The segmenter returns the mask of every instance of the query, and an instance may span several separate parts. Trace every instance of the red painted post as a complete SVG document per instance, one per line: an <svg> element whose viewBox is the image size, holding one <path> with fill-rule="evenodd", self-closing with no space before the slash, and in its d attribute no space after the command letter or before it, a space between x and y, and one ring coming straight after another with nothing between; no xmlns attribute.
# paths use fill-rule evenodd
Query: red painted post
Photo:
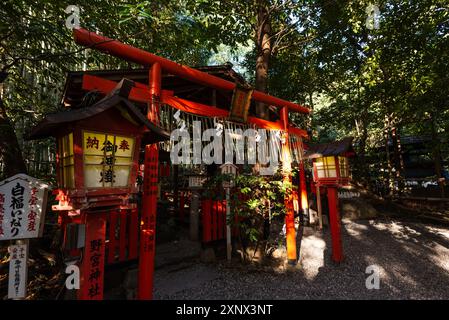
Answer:
<svg viewBox="0 0 449 320"><path fill-rule="evenodd" d="M118 215L116 210L112 210L109 214L109 233L108 254L108 260L107 258L108 263L112 263L115 261L116 241L116 231Z"/></svg>
<svg viewBox="0 0 449 320"><path fill-rule="evenodd" d="M218 239L222 239L226 238L226 200L223 200L219 202L219 209L217 217L218 217Z"/></svg>
<svg viewBox="0 0 449 320"><path fill-rule="evenodd" d="M305 171L304 160L301 160L299 164L300 176L300 191L299 196L301 208L304 214L308 215L309 206L308 203L307 189Z"/></svg>
<svg viewBox="0 0 449 320"><path fill-rule="evenodd" d="M217 240L218 238L218 227L219 209L219 201L217 200L213 200L212 211L211 218L212 216L212 240Z"/></svg>
<svg viewBox="0 0 449 320"><path fill-rule="evenodd" d="M158 158L159 152L157 143L145 146L144 176L141 221L141 236L139 264L138 300L151 300L153 295L154 258L155 254L156 218L157 202L158 180ZM154 63L149 73L150 83L151 104L149 105L147 118L157 123L158 120L159 102L161 86L161 69L159 63Z"/></svg>
<svg viewBox="0 0 449 320"><path fill-rule="evenodd" d="M212 205L212 200L210 199L205 199L203 200L202 201L202 210L203 230L203 242L207 242L211 241L211 225Z"/></svg>
<svg viewBox="0 0 449 320"><path fill-rule="evenodd" d="M137 208L129 209L130 213L129 235L128 244L129 251L128 254L128 258L131 260L137 258L137 248L139 224L138 217L138 210Z"/></svg>
<svg viewBox="0 0 449 320"><path fill-rule="evenodd" d="M293 205L293 198L291 192L288 192L284 200L285 208L286 212L285 217L286 233L287 255L288 263L292 265L296 265L297 261L296 233L295 224L294 210ZM288 108L284 106L281 110L281 119L283 123L284 129L284 138L285 140L282 145L282 156L283 176L284 174L283 183L286 184L291 184L292 180L291 173L291 160L289 143L288 132Z"/></svg>
<svg viewBox="0 0 449 320"><path fill-rule="evenodd" d="M154 267L156 220L157 182L157 178L158 147L154 143L153 145L147 145L145 149L145 157L144 190L142 202L141 235L139 266L138 298L141 300L151 300L153 291L153 281Z"/></svg>
<svg viewBox="0 0 449 320"><path fill-rule="evenodd" d="M127 210L118 210L118 213L120 217L119 241L119 261L125 261L127 257L126 256L127 240L126 242L127 230Z"/></svg>
<svg viewBox="0 0 449 320"><path fill-rule="evenodd" d="M215 200L211 200L210 220L210 236L211 241L215 240L215 225L216 227L215 218L215 211L216 213L215 206Z"/></svg>
<svg viewBox="0 0 449 320"><path fill-rule="evenodd" d="M159 63L154 63L150 70L149 77L150 81L149 86L150 88L151 102L149 106L147 115L148 119L154 123L159 124L159 105L161 93L161 67Z"/></svg>
<svg viewBox="0 0 449 320"><path fill-rule="evenodd" d="M328 198L330 227L331 232L332 244L332 260L338 263L342 261L343 257L341 237L341 228L339 210L338 195L337 186L329 186L327 194Z"/></svg>
<svg viewBox="0 0 449 320"><path fill-rule="evenodd" d="M81 266L80 289L78 293L78 298L81 300L103 300L104 280L105 245L106 236L106 221L102 213L94 213L90 212L85 214L86 228L86 232L84 252Z"/></svg>

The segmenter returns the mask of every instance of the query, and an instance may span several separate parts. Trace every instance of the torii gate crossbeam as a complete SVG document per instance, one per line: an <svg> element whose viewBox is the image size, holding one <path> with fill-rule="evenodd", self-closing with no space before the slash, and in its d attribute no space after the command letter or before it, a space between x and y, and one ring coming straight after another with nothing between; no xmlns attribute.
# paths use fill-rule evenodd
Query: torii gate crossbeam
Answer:
<svg viewBox="0 0 449 320"><path fill-rule="evenodd" d="M228 91L232 91L236 87L235 83L223 79L209 74L177 63L132 46L124 44L120 42L95 33L82 28L75 28L73 31L74 38L76 43L98 50L123 59L132 62L145 66L150 66L155 63L159 63L161 68L172 74L180 77L212 88ZM287 107L290 112L309 113L309 109L303 106L254 90L252 96L255 101L261 102L278 107L278 108Z"/></svg>

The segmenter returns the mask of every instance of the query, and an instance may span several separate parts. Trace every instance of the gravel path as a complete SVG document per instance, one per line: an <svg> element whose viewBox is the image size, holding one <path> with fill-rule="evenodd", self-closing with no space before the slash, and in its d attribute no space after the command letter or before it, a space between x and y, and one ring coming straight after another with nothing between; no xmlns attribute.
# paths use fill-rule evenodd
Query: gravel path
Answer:
<svg viewBox="0 0 449 320"><path fill-rule="evenodd" d="M330 260L330 238L328 230L323 234L313 231L304 235L301 246L301 261L297 270L287 271L282 266L277 270L235 266L195 264L171 271L162 269L157 272L155 281L161 284L155 292L155 299L449 299L449 228L419 223L394 220L376 220L350 222L345 220L342 226L345 261L338 266ZM380 289L367 290L365 283L369 275L365 273L367 266L375 264L380 271ZM171 284L164 287L165 281ZM189 281L193 277L195 281Z"/></svg>

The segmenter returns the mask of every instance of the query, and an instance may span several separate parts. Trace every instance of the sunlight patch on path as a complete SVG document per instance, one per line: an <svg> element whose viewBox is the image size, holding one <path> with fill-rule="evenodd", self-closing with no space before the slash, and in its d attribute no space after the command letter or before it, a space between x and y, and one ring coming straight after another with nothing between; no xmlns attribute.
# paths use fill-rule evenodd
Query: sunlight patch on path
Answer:
<svg viewBox="0 0 449 320"><path fill-rule="evenodd" d="M304 274L307 279L312 280L318 275L320 268L324 266L324 251L326 247L325 241L321 237L314 235L310 235L304 237L301 244L301 259L300 263L302 267Z"/></svg>
<svg viewBox="0 0 449 320"><path fill-rule="evenodd" d="M357 239L361 239L364 235L365 232L368 231L368 227L365 225L358 223L354 221L352 221L348 223L343 224L346 230L349 235L354 237Z"/></svg>

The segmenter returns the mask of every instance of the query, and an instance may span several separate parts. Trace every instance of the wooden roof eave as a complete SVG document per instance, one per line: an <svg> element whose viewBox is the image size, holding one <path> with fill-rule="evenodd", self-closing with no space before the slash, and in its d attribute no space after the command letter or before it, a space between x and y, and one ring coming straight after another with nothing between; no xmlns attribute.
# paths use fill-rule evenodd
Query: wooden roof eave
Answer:
<svg viewBox="0 0 449 320"><path fill-rule="evenodd" d="M331 156L346 155L355 154L354 150L352 146L353 137L347 137L341 140L328 143L319 144L313 145L309 145L309 149L305 152L305 158L312 159L322 157Z"/></svg>
<svg viewBox="0 0 449 320"><path fill-rule="evenodd" d="M73 109L49 115L33 128L28 138L30 140L43 138L51 136L55 129L68 124L86 119L109 110L111 108L122 108L126 110L132 118L133 120L147 128L152 134L152 142L168 140L170 136L165 130L151 122L142 113L134 104L127 99L132 85L131 81L124 79L117 85L115 90L101 100L91 106L79 109Z"/></svg>

